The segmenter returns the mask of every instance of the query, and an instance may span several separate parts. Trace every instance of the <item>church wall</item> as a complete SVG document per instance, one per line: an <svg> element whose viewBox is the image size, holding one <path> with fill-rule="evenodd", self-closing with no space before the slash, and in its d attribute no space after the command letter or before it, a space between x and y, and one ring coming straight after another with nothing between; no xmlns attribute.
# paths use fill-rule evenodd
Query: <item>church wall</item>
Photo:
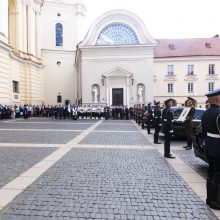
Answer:
<svg viewBox="0 0 220 220"><path fill-rule="evenodd" d="M2 48L0 46L0 104L9 104L9 96L10 92L9 89L11 85L9 82L9 58L8 51L6 51Z"/></svg>
<svg viewBox="0 0 220 220"><path fill-rule="evenodd" d="M57 104L57 96L59 92L62 97L62 104L63 102L63 105L65 100L69 100L72 102L70 103L75 103L76 99L76 77L74 71L74 63L75 55L73 52L49 51L43 51L43 58L45 67L44 68L44 90L45 104L53 104L53 105ZM57 62L61 62L58 65Z"/></svg>
<svg viewBox="0 0 220 220"><path fill-rule="evenodd" d="M107 103L106 97L107 93L106 88L106 80L104 85L102 85L102 75L118 67L132 74L134 79L134 85L131 85L131 78L129 78L129 103L133 104L138 102L137 91L137 85L142 82L145 86L145 101L150 103L153 99L153 68L152 47L140 47L103 48L95 48L95 47L88 49L82 48L82 103L92 103L92 98L91 88L93 84L98 84L100 87L100 103ZM117 85L122 86L120 79L114 78L113 86ZM126 89L126 82L123 82L123 87L124 85ZM109 85L111 82L109 79Z"/></svg>

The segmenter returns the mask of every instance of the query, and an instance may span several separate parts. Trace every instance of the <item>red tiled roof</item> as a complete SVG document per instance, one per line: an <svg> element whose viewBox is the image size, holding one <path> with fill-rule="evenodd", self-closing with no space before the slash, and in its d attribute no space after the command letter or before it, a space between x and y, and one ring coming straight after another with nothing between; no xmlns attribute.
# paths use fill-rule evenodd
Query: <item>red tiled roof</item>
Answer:
<svg viewBox="0 0 220 220"><path fill-rule="evenodd" d="M157 39L158 43L158 45L154 50L154 58L179 57L200 56L220 56L220 38L218 37L214 37L212 38L199 38L179 39Z"/></svg>

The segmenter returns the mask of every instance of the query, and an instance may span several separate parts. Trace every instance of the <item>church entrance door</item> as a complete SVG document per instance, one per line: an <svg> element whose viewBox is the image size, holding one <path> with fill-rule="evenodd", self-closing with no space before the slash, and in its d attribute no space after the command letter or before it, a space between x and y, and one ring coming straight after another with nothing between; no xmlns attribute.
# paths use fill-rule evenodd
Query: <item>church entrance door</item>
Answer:
<svg viewBox="0 0 220 220"><path fill-rule="evenodd" d="M112 91L112 105L123 105L123 88L113 88Z"/></svg>

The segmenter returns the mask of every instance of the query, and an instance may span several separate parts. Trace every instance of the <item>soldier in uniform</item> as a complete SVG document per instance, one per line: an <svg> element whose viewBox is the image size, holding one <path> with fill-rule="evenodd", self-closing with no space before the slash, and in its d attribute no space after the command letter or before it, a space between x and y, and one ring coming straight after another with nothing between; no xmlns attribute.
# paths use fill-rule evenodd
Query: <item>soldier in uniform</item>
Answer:
<svg viewBox="0 0 220 220"><path fill-rule="evenodd" d="M150 130L152 122L153 116L153 112L151 108L151 103L149 103L147 109L147 128L148 134L151 134Z"/></svg>
<svg viewBox="0 0 220 220"><path fill-rule="evenodd" d="M164 157L169 158L175 158L170 152L170 143L173 131L173 113L170 107L172 106L172 99L168 99L164 101L166 107L163 111L162 116L162 129L165 135L164 150Z"/></svg>
<svg viewBox="0 0 220 220"><path fill-rule="evenodd" d="M202 118L202 126L203 132L205 136L205 142L207 149L207 153L209 165L209 167L207 179L207 197L206 202L211 208L220 210L220 89L213 91L206 94L206 97L207 95L210 106L203 115Z"/></svg>
<svg viewBox="0 0 220 220"><path fill-rule="evenodd" d="M192 98L190 97L189 96L185 103L185 106L190 109L189 113L188 113L184 122L185 129L185 133L187 140L187 146L182 147L186 149L187 150L193 149L192 148L192 143L193 127L193 120L195 112L195 111L194 103L192 103L196 101Z"/></svg>
<svg viewBox="0 0 220 220"><path fill-rule="evenodd" d="M162 143L158 142L159 135L161 122L161 111L160 102L156 102L156 104L155 102L156 106L154 110L154 125L155 129L154 136L154 143L156 144L160 144Z"/></svg>

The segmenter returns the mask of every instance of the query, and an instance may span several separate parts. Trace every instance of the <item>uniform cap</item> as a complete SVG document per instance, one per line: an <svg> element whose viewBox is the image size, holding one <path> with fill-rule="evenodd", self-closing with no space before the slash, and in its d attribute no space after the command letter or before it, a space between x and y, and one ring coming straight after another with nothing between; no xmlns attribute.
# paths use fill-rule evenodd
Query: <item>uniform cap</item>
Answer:
<svg viewBox="0 0 220 220"><path fill-rule="evenodd" d="M157 105L160 104L160 101L154 103Z"/></svg>
<svg viewBox="0 0 220 220"><path fill-rule="evenodd" d="M220 88L218 89L217 89L213 91L206 93L205 96L210 97L216 96L220 95Z"/></svg>
<svg viewBox="0 0 220 220"><path fill-rule="evenodd" d="M165 100L164 101L165 105L166 104L171 101L173 101L173 99L169 98Z"/></svg>

